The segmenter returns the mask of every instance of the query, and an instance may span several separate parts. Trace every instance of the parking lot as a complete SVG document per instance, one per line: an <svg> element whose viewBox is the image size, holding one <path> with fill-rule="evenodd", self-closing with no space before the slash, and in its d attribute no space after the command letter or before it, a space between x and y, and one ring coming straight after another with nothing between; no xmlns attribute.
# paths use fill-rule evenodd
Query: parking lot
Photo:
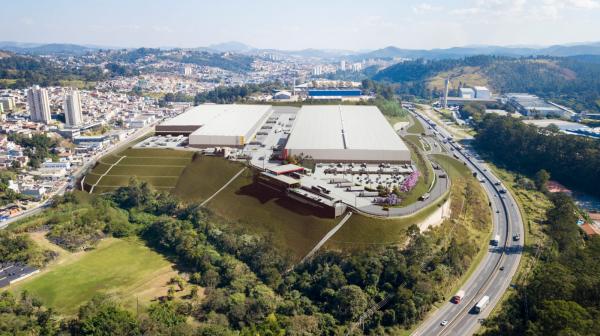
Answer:
<svg viewBox="0 0 600 336"><path fill-rule="evenodd" d="M177 136L167 135L163 136L158 134L157 136L153 136L146 139L134 145L133 148L174 148L183 147L187 142L188 137L181 135Z"/></svg>
<svg viewBox="0 0 600 336"><path fill-rule="evenodd" d="M274 112L268 119L258 132L254 140L245 146L242 151L237 152L238 156L246 157L250 158L251 164L259 168L265 169L274 166L280 165L280 160L271 160L272 154L279 155L286 143L294 122L298 108L288 107L274 107Z"/></svg>

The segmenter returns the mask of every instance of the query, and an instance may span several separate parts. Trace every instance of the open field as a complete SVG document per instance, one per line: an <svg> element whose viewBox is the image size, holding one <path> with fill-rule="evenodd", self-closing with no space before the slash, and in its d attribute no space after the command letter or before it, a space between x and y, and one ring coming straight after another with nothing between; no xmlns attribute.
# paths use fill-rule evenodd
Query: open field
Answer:
<svg viewBox="0 0 600 336"><path fill-rule="evenodd" d="M54 309L61 314L71 315L76 313L80 305L88 301L97 293L104 293L117 296L126 307L134 311L137 299L142 306L147 306L154 297L165 295L167 288L166 284L169 279L176 274L171 265L164 257L149 248L139 241L134 239L127 240L108 238L100 242L97 248L89 252L80 252L72 253L58 248L59 256L57 260L46 267L40 274L25 280L10 288L14 292L26 290L37 297L46 305ZM42 237L33 237L38 243L46 239ZM40 244L46 248L50 243L46 241Z"/></svg>
<svg viewBox="0 0 600 336"><path fill-rule="evenodd" d="M85 182L88 186L98 183L94 189L95 193L107 192L128 184L130 177L137 177L138 179L146 181L157 189L169 190L175 187L183 171L192 160L194 152L188 151L180 151L164 149L134 149L130 148L116 154L107 155L99 160L100 161L86 177ZM104 175L108 170L108 174Z"/></svg>

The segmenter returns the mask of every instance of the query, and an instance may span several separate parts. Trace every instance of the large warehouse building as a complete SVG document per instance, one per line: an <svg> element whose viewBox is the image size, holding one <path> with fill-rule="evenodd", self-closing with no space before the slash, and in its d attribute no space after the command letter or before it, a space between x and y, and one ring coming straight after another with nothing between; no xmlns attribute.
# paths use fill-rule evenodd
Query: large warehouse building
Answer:
<svg viewBox="0 0 600 336"><path fill-rule="evenodd" d="M411 162L410 151L396 133L378 108L374 106L328 105L320 106L303 106L298 113L292 130L284 151L284 156L297 155L310 155L315 161L326 162Z"/></svg>
<svg viewBox="0 0 600 336"><path fill-rule="evenodd" d="M218 146L241 147L251 140L272 112L271 106L267 105L223 105L207 104L194 107L172 119L166 121L156 127L156 134L189 135L189 145L193 147L205 147Z"/></svg>

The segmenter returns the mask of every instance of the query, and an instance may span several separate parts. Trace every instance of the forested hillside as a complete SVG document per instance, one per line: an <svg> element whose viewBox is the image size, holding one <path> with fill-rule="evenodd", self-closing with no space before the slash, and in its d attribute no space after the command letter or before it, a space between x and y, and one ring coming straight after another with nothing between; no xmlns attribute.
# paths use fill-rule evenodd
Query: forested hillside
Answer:
<svg viewBox="0 0 600 336"><path fill-rule="evenodd" d="M510 298L505 308L495 317L485 322L487 329L483 334L487 336L526 335L543 335L547 336L562 335L600 335L600 297L598 289L600 285L600 260L597 255L600 251L600 239L596 237L585 239L576 224L577 216L577 209L571 198L564 194L551 195L553 206L547 213L548 220L544 228L551 240L551 244L540 247L540 255L537 267L524 286L517 287L516 294Z"/></svg>
<svg viewBox="0 0 600 336"><path fill-rule="evenodd" d="M538 57L518 58L487 56L476 56L459 59L455 59L431 61L417 60L400 63L383 70L373 76L375 80L386 81L398 84L397 91L401 94L408 94L428 98L440 96L443 90L443 80L449 76L452 78L452 93L456 95L456 91L460 86L487 85L495 92L505 93L510 92L527 92L541 96L574 108L579 111L585 110L600 111L600 56L578 56L562 58L552 57Z"/></svg>
<svg viewBox="0 0 600 336"><path fill-rule="evenodd" d="M489 154L494 161L513 170L532 175L542 169L548 170L553 178L572 188L600 196L600 146L600 142L593 139L571 135L563 134L552 129L541 129L532 125L528 125L517 119L509 117L502 117L487 114L476 126L477 132L475 139L475 145L483 152Z"/></svg>
<svg viewBox="0 0 600 336"><path fill-rule="evenodd" d="M35 84L43 86L59 85L61 80L73 80L96 81L108 78L110 74L105 74L100 66L62 68L52 62L40 57L22 56L8 56L10 57L0 58L0 88L10 87L13 88L24 88Z"/></svg>

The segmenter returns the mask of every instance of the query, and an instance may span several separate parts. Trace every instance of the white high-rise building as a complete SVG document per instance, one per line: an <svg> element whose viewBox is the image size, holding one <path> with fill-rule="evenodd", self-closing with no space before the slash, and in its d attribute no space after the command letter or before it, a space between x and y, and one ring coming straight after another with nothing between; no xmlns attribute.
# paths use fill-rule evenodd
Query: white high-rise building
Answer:
<svg viewBox="0 0 600 336"><path fill-rule="evenodd" d="M321 65L317 65L313 70L313 74L314 76L318 76L322 75L322 67Z"/></svg>
<svg viewBox="0 0 600 336"><path fill-rule="evenodd" d="M345 60L341 60L340 65L340 70L342 71L346 71L346 62Z"/></svg>
<svg viewBox="0 0 600 336"><path fill-rule="evenodd" d="M48 124L51 119L50 113L51 114L48 95L47 90L36 85L28 90L27 98L29 106L29 109L32 121L41 122Z"/></svg>
<svg viewBox="0 0 600 336"><path fill-rule="evenodd" d="M83 122L81 102L80 94L78 90L72 90L65 95L63 107L65 116L65 122L68 127L75 127L81 125Z"/></svg>
<svg viewBox="0 0 600 336"><path fill-rule="evenodd" d="M192 75L193 71L191 66L185 66L184 69L184 76L188 77Z"/></svg>
<svg viewBox="0 0 600 336"><path fill-rule="evenodd" d="M357 72L361 71L362 69L362 64L360 63L354 63L352 66L352 71Z"/></svg>

